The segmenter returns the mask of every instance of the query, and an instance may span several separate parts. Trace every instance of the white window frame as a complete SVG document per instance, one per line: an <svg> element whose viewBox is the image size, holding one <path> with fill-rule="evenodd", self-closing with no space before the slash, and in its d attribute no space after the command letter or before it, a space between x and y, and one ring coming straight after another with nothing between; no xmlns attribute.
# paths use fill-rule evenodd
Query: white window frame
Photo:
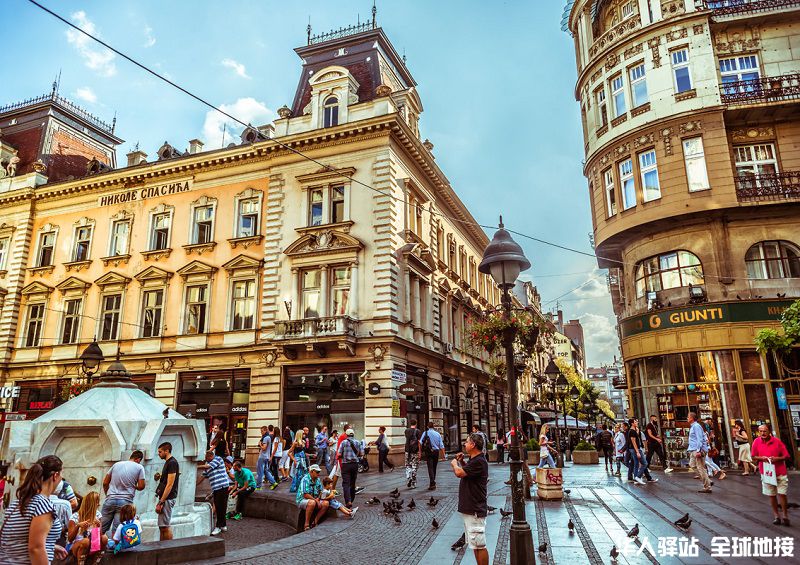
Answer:
<svg viewBox="0 0 800 565"><path fill-rule="evenodd" d="M73 233L73 242L72 255L71 259L73 262L86 261L90 260L91 254L91 246L94 230L94 226L90 224L88 225L76 226ZM85 243L86 249L85 257L79 259L78 252L80 243ZM79 239L79 234L81 230L88 230L88 236L81 239Z"/></svg>
<svg viewBox="0 0 800 565"><path fill-rule="evenodd" d="M60 345L72 345L79 343L81 326L82 312L84 302L82 297L71 296L64 300L58 337ZM74 319L74 324L71 328L71 335L69 340L65 339L65 332L67 329L68 318ZM71 315L69 312L69 303L77 303L77 308Z"/></svg>
<svg viewBox="0 0 800 565"><path fill-rule="evenodd" d="M620 12L621 20L625 20L634 15L635 11L634 6L635 2L632 0L620 6Z"/></svg>
<svg viewBox="0 0 800 565"><path fill-rule="evenodd" d="M327 313L332 317L341 316L348 316L351 305L350 301L351 297L350 295L352 287L352 270L350 265L334 265L329 269L328 280L329 287L328 291L329 301ZM342 313L337 313L335 307L335 290L341 290L345 291L347 298L345 311ZM337 284L335 276L335 270L344 269L347 271L347 284Z"/></svg>
<svg viewBox="0 0 800 565"><path fill-rule="evenodd" d="M329 186L329 223L340 223L345 221L346 211L346 204L347 200L346 193L346 189L344 184L333 184ZM334 212L335 208L334 203L340 201L341 201L341 218L337 219L334 218ZM334 197L337 193L337 189L341 189L341 200Z"/></svg>
<svg viewBox="0 0 800 565"><path fill-rule="evenodd" d="M339 106L340 102L338 96L334 94L326 94L322 103L323 123L324 128L339 126Z"/></svg>
<svg viewBox="0 0 800 565"><path fill-rule="evenodd" d="M617 213L617 207L614 178L613 171L613 167L610 167L603 172L603 181L606 199L607 211L607 217L614 217Z"/></svg>
<svg viewBox="0 0 800 565"><path fill-rule="evenodd" d="M302 269L299 273L299 296L300 298L299 311L301 319L320 318L321 316L323 294L322 279L321 273L319 268ZM307 315L307 305L306 294L311 295L316 292L317 296L317 305L316 316L311 316ZM315 272L319 278L319 286L305 286L305 274Z"/></svg>
<svg viewBox="0 0 800 565"><path fill-rule="evenodd" d="M689 91L694 88L693 81L689 59L689 47L683 47L670 51L670 56L675 93L680 93ZM679 84L678 71L686 69L689 84L688 88L681 90Z"/></svg>
<svg viewBox="0 0 800 565"><path fill-rule="evenodd" d="M596 117L599 128L606 126L608 123L608 106L605 88L602 86L594 91L596 108Z"/></svg>
<svg viewBox="0 0 800 565"><path fill-rule="evenodd" d="M661 198L660 180L657 165L657 158L655 148L637 153L637 159L639 164L641 185L644 202L649 202ZM645 179L646 175L655 171L655 176L656 182L655 191L649 191Z"/></svg>
<svg viewBox="0 0 800 565"><path fill-rule="evenodd" d="M235 229L234 238L256 237L260 235L261 211L261 199L258 197L249 197L245 198L236 198L236 215L234 229ZM252 229L252 233L248 234L244 234L244 229L242 225L242 219L245 217L251 217L254 216ZM242 209L243 205L253 203L255 207L255 212L242 213Z"/></svg>
<svg viewBox="0 0 800 565"><path fill-rule="evenodd" d="M0 240L0 271L5 271L7 266L9 251L10 253L11 241L11 237L2 237Z"/></svg>
<svg viewBox="0 0 800 565"><path fill-rule="evenodd" d="M710 185L708 177L707 166L704 153L704 148L702 136L694 137L683 139L682 143L687 180L687 184L689 192L698 192L710 189ZM699 149L692 146L695 142L699 142Z"/></svg>
<svg viewBox="0 0 800 565"><path fill-rule="evenodd" d="M313 187L308 190L307 197L307 207L308 211L306 225L310 227L315 227L327 224L326 219L325 194L325 187ZM313 209L318 203L320 211L319 218L319 223L315 223ZM312 201L312 196L318 193L321 198L318 202Z"/></svg>
<svg viewBox="0 0 800 565"><path fill-rule="evenodd" d="M628 73L630 84L631 104L632 108L637 108L646 104L649 102L649 97L646 79L646 68L643 62L628 68ZM640 99L643 93L643 100Z"/></svg>
<svg viewBox="0 0 800 565"><path fill-rule="evenodd" d="M743 171L754 175L758 175L763 174L762 168L765 164L774 167L775 173L779 172L776 148L774 143L762 143L758 144L734 145L734 159L737 176L743 176L740 169L750 169L747 171ZM768 149L773 157L767 159L755 157L758 148ZM748 154L744 160L739 158L743 155L743 151Z"/></svg>
<svg viewBox="0 0 800 565"><path fill-rule="evenodd" d="M124 293L121 291L105 292L100 295L98 326L96 332L99 341L115 341L121 339L121 322L123 314L124 298ZM105 317L108 312L112 313L116 312L116 321L113 330L113 335L107 338L103 337ZM105 303L106 299L115 296L119 296L119 304L116 310L105 310Z"/></svg>
<svg viewBox="0 0 800 565"><path fill-rule="evenodd" d="M35 267L45 267L54 265L57 236L58 232L55 230L47 230L39 233L38 237L36 259ZM52 234L52 244L48 246L51 250L50 253L49 262L45 263L42 260L42 254L44 247L44 239Z"/></svg>
<svg viewBox="0 0 800 565"><path fill-rule="evenodd" d="M735 82L745 80L754 80L761 77L758 54L745 54L732 57L719 58L719 71L724 85L727 79L734 79L729 82ZM744 78L742 77L753 74L757 75L756 77ZM746 61L747 65L743 65Z"/></svg>
<svg viewBox="0 0 800 565"><path fill-rule="evenodd" d="M204 335L210 333L209 329L211 300L211 289L210 282L196 282L188 283L184 284L183 295L182 335ZM198 326L197 331L189 332L189 312L191 304L205 304L205 309L202 321L202 332ZM202 302L195 302L189 303L190 289L196 287L205 289L205 300Z"/></svg>
<svg viewBox="0 0 800 565"><path fill-rule="evenodd" d="M241 277L229 279L229 298L228 302L229 306L228 327L228 331L242 331L255 329L258 312L257 310L258 282L256 276ZM236 306L237 302L242 302L249 299L252 303L253 312L252 323L251 327L236 327ZM253 283L253 296L249 297L237 298L235 294L235 285L244 283L246 288L247 283Z"/></svg>
<svg viewBox="0 0 800 565"><path fill-rule="evenodd" d="M128 255L130 248L130 242L132 227L132 219L130 218L115 219L111 223L111 227L109 237L109 242L108 253L110 257ZM117 225L118 226L127 224L127 232L125 240L125 249L121 252L117 253L115 249L115 242Z"/></svg>
<svg viewBox="0 0 800 565"><path fill-rule="evenodd" d="M47 306L47 301L34 301L26 303L25 320L23 328L24 332L21 337L20 348L26 348L41 347L42 333L45 327ZM33 320L31 317L33 307L41 307L41 316L37 318L36 338L34 343L29 343L30 331L30 325Z"/></svg>
<svg viewBox="0 0 800 565"><path fill-rule="evenodd" d="M146 287L142 289L140 300L140 325L139 338L152 338L161 337L163 332L166 305L167 291L166 287ZM149 293L154 293L159 291L161 295L160 311L159 324L152 326L158 330L149 336L145 334L146 325L145 323L146 311L145 301Z"/></svg>
<svg viewBox="0 0 800 565"><path fill-rule="evenodd" d="M349 183L344 183L339 182L326 184L309 186L305 189L306 191L304 203L305 212L304 225L308 227L316 227L328 225L334 223L341 223L350 221L350 207L349 203L350 189ZM333 223L333 196L336 188L342 188L343 198L342 218ZM312 223L312 195L316 192L320 192L322 197L321 204L321 210L320 223L316 224Z"/></svg>
<svg viewBox="0 0 800 565"><path fill-rule="evenodd" d="M625 83L623 73L619 73L610 79L610 87L613 105L615 119L619 117L627 112L627 105L625 97ZM614 86L618 81L618 87ZM621 105L619 102L621 99Z"/></svg>
<svg viewBox="0 0 800 565"><path fill-rule="evenodd" d="M191 245L201 245L215 242L215 228L216 206L216 202L209 199L202 203L196 203L191 206L190 238L189 239ZM201 223L206 224L210 224L209 229L208 239L204 241L200 241L200 232L199 228ZM206 220L198 221L197 214L202 209L206 209L210 210L210 219Z"/></svg>
<svg viewBox="0 0 800 565"><path fill-rule="evenodd" d="M630 157L618 163L618 168L620 177L621 197L622 197L623 211L636 207L637 202L636 189L633 168L633 161ZM629 180L632 189L632 193L629 195L626 190L626 184ZM632 201L629 201L629 197L632 197Z"/></svg>
<svg viewBox="0 0 800 565"><path fill-rule="evenodd" d="M174 210L168 209L169 210L158 211L154 211L150 214L148 234L149 244L149 251L153 251L171 248L171 239L173 228L173 222ZM166 246L162 248L156 248L155 243L155 226L156 218L160 216L165 216L168 218L168 222L166 242Z"/></svg>

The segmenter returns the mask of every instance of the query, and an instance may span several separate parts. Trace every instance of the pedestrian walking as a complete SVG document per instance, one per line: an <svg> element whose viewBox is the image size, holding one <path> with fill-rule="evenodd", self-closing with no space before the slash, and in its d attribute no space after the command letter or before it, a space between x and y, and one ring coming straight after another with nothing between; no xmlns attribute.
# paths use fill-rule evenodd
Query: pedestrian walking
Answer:
<svg viewBox="0 0 800 565"><path fill-rule="evenodd" d="M388 467L390 472L394 471L395 467L388 461L389 447L385 434L386 430L385 426L379 426L379 434L376 440L370 443L369 445L375 445L378 451L378 473L384 473L384 465Z"/></svg>
<svg viewBox="0 0 800 565"><path fill-rule="evenodd" d="M349 424L345 424L342 433L337 436L333 457L334 462L332 470L329 476L333 479L333 488L335 491L338 480L342 476L341 469L341 460L339 454L339 448L342 442L347 437L346 433L350 426Z"/></svg>
<svg viewBox="0 0 800 565"><path fill-rule="evenodd" d="M265 480L272 490L279 485L270 471L272 444L272 440L269 434L269 430L267 426L261 426L261 438L258 443L258 456L256 464L256 477L257 489L261 489L264 485Z"/></svg>
<svg viewBox="0 0 800 565"><path fill-rule="evenodd" d="M482 436L483 442L483 454L486 455L488 448L488 439L486 435L480 428L477 424L473 424L472 429L472 433L477 433Z"/></svg>
<svg viewBox="0 0 800 565"><path fill-rule="evenodd" d="M703 493L712 493L711 489L712 483L708 475L705 462L705 458L708 452L708 448L707 437L702 425L697 420L696 413L690 412L688 415L688 420L690 427L689 434L688 449L690 462L690 466L701 479L704 487L698 492Z"/></svg>
<svg viewBox="0 0 800 565"><path fill-rule="evenodd" d="M751 453L751 448L749 438L742 421L740 420L736 420L734 426L734 449L738 449L738 459L743 467L743 476L747 476L751 474L751 470L755 473L755 468L752 462Z"/></svg>
<svg viewBox="0 0 800 565"><path fill-rule="evenodd" d="M358 473L358 460L363 454L363 450L359 442L354 440L354 429L348 428L345 433L346 437L340 444L337 453L340 460L345 505L348 509L352 508L352 504L356 493L356 484Z"/></svg>
<svg viewBox="0 0 800 565"><path fill-rule="evenodd" d="M161 540L169 540L173 539L171 524L172 513L177 499L180 472L178 462L172 455L172 445L167 441L158 446L158 456L165 461L156 490L156 496L158 501L154 509L158 515L158 524Z"/></svg>
<svg viewBox="0 0 800 565"><path fill-rule="evenodd" d="M603 423L601 427L601 431L598 435L598 445L604 455L604 460L606 472L610 470L613 474L614 452L614 438L612 433L608 429L607 424Z"/></svg>
<svg viewBox="0 0 800 565"><path fill-rule="evenodd" d="M771 426L767 424L763 424L758 427L759 436L754 441L752 447L752 459L758 462L762 483L762 493L770 498L770 502L774 517L773 524L789 526L787 493L788 489L788 478L786 461L790 458L789 453L784 443L778 438L772 435ZM781 508L783 512L783 521L780 517Z"/></svg>
<svg viewBox="0 0 800 565"><path fill-rule="evenodd" d="M292 463L292 470L293 476L290 488L290 492L296 492L300 482L307 471L308 465L306 454L306 444L304 439L302 429L295 434L295 439L289 451L289 457Z"/></svg>
<svg viewBox="0 0 800 565"><path fill-rule="evenodd" d="M500 464L504 461L505 445L505 436L502 429L498 429L496 436L496 441L495 443L498 455L497 463Z"/></svg>
<svg viewBox="0 0 800 565"><path fill-rule="evenodd" d="M540 429L539 435L540 457L540 461L537 468L544 468L545 464L551 468L555 468L556 466L551 453L551 442L548 435L549 431L549 424L543 423Z"/></svg>
<svg viewBox="0 0 800 565"><path fill-rule="evenodd" d="M437 467L439 460L444 460L445 454L443 440L439 432L435 430L433 422L428 422L427 429L422 435L420 439L420 456L425 459L429 477L429 485L428 490L436 490L436 477Z"/></svg>
<svg viewBox="0 0 800 565"><path fill-rule="evenodd" d="M25 565L50 563L56 558L63 559L67 557L67 551L56 543L66 525L61 523L48 496L60 490L62 462L57 456L49 455L37 460L27 471L24 479L16 491L16 500L12 501L6 511L0 534L0 565Z"/></svg>
<svg viewBox="0 0 800 565"><path fill-rule="evenodd" d="M210 535L216 535L227 530L226 517L230 486L230 480L226 469L224 460L209 449L205 455L206 464L198 467L203 472L198 478L198 484L205 479L208 481L212 490L212 498L215 516L215 526Z"/></svg>
<svg viewBox="0 0 800 565"><path fill-rule="evenodd" d="M296 502L299 508L305 512L304 530L308 530L324 520L330 501L322 500L321 495L323 487L319 477L321 469L318 465L314 464L309 467L309 471L302 479L296 494Z"/></svg>
<svg viewBox="0 0 800 565"><path fill-rule="evenodd" d="M119 512L123 506L133 503L136 491L143 491L145 487L145 472L141 462L145 456L141 450L136 450L131 453L129 460L116 462L105 476L102 487L106 497L101 509L101 532L105 534L115 531L119 523Z"/></svg>
<svg viewBox="0 0 800 565"><path fill-rule="evenodd" d="M657 415L651 415L650 420L645 429L647 444L647 455L648 469L651 468L653 456L657 454L666 474L671 473L673 470L668 463L663 446L663 440L660 436L659 430L658 419Z"/></svg>
<svg viewBox="0 0 800 565"><path fill-rule="evenodd" d="M488 477L489 473L488 463L483 453L484 436L473 432L468 437L465 443L465 450L470 459L464 464L464 453L458 453L451 463L454 474L460 479L457 510L463 518L466 541L473 552L478 565L488 565L489 555L486 546L486 517L488 513L487 492Z"/></svg>
<svg viewBox="0 0 800 565"><path fill-rule="evenodd" d="M644 472L647 467L647 460L641 442L641 437L638 426L638 419L632 417L629 421L628 442L628 448L630 460L633 466L633 481L639 485L647 484L643 478Z"/></svg>
<svg viewBox="0 0 800 565"><path fill-rule="evenodd" d="M330 477L335 463L336 449L338 448L338 444L339 432L336 430L332 430L330 436L328 440L328 451L326 471ZM335 483L334 486L335 489Z"/></svg>
<svg viewBox="0 0 800 565"><path fill-rule="evenodd" d="M281 435L282 439L282 454L279 465L281 476L281 482L290 480L290 472L292 461L289 456L289 452L294 441L291 430L288 425L285 426Z"/></svg>
<svg viewBox="0 0 800 565"><path fill-rule="evenodd" d="M217 455L223 458L230 455L230 451L226 433L226 426L224 423L220 423L217 427L217 432L211 440L210 447L215 453Z"/></svg>
<svg viewBox="0 0 800 565"><path fill-rule="evenodd" d="M234 520L240 520L243 516L246 501L256 488L256 481L254 476L250 469L244 467L240 461L236 461L233 465L235 484L232 488L230 494L230 498L236 498L236 508L234 513L229 517Z"/></svg>
<svg viewBox="0 0 800 565"><path fill-rule="evenodd" d="M405 445L404 449L405 459L405 468L407 484L407 488L416 488L417 471L419 463L419 453L420 447L419 440L422 434L417 427L417 421L413 419L409 421L409 426L405 431Z"/></svg>
<svg viewBox="0 0 800 565"><path fill-rule="evenodd" d="M321 467L327 467L328 451L328 442L329 438L327 425L323 425L321 430L316 436L314 440L316 449L316 463Z"/></svg>
<svg viewBox="0 0 800 565"><path fill-rule="evenodd" d="M272 443L271 452L272 456L271 463L271 472L274 478L279 484L284 480L280 463L283 457L284 451L283 439L278 426L274 426L272 430Z"/></svg>
<svg viewBox="0 0 800 565"><path fill-rule="evenodd" d="M623 423L616 423L614 429L614 443L615 453L616 469L615 476L621 477L621 466L625 457L626 435L627 426ZM625 429L622 429L624 425Z"/></svg>

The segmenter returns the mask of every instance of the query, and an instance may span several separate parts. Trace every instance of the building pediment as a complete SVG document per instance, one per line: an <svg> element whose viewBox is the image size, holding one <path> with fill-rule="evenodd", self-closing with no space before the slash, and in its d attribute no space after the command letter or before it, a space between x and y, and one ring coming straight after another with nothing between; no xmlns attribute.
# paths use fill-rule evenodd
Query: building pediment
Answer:
<svg viewBox="0 0 800 565"><path fill-rule="evenodd" d="M258 259L241 254L222 265L222 268L226 270L229 274L238 271L244 271L248 270L252 271L256 271L261 267L262 261Z"/></svg>
<svg viewBox="0 0 800 565"><path fill-rule="evenodd" d="M53 287L51 287L39 281L35 281L26 286L20 291L23 296L28 296L36 294L42 294L49 295L53 291Z"/></svg>
<svg viewBox="0 0 800 565"><path fill-rule="evenodd" d="M166 271L152 265L134 276L141 284L147 281L165 281L171 278L174 273Z"/></svg>
<svg viewBox="0 0 800 565"><path fill-rule="evenodd" d="M407 262L417 270L427 275L435 272L437 265L435 258L427 246L417 243L409 243L404 245L398 250L398 254Z"/></svg>
<svg viewBox="0 0 800 565"><path fill-rule="evenodd" d="M452 289L452 287L449 281L446 277L440 277L438 280L439 287L442 292L446 294L449 293Z"/></svg>
<svg viewBox="0 0 800 565"><path fill-rule="evenodd" d="M209 278L219 269L209 265L198 260L194 260L178 270L177 272L182 278L186 279L190 277L195 278Z"/></svg>
<svg viewBox="0 0 800 565"><path fill-rule="evenodd" d="M115 285L120 285L125 286L130 282L130 278L113 271L110 271L94 281L94 284L103 288L108 286Z"/></svg>
<svg viewBox="0 0 800 565"><path fill-rule="evenodd" d="M340 231L334 230L328 230L315 233L307 233L288 246L283 252L288 256L293 257L319 255L347 252L351 252L355 253L364 248L363 244L356 238Z"/></svg>
<svg viewBox="0 0 800 565"><path fill-rule="evenodd" d="M91 286L91 284L73 276L69 277L57 285L56 284L56 288L63 293L71 291L79 291L83 292Z"/></svg>

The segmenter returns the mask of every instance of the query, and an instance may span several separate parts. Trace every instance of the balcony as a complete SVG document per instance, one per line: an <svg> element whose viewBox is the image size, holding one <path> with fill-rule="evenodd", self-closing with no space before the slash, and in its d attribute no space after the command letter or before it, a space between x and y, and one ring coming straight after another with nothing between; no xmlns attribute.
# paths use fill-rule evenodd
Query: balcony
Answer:
<svg viewBox="0 0 800 565"><path fill-rule="evenodd" d="M765 173L736 177L736 192L738 201L783 201L800 199L800 171L786 171L777 173Z"/></svg>
<svg viewBox="0 0 800 565"><path fill-rule="evenodd" d="M627 378L624 376L614 376L612 379L612 385L614 389L618 389L623 390L628 388L627 382Z"/></svg>
<svg viewBox="0 0 800 565"><path fill-rule="evenodd" d="M310 318L277 322L275 328L275 340L303 340L311 338L338 337L355 337L357 328L357 321L347 316L337 316L339 317Z"/></svg>
<svg viewBox="0 0 800 565"><path fill-rule="evenodd" d="M712 11L712 15L715 19L719 17L732 16L748 14L760 14L782 9L796 7L800 7L800 0L703 0L703 7Z"/></svg>
<svg viewBox="0 0 800 565"><path fill-rule="evenodd" d="M720 87L722 103L731 106L739 106L751 104L763 104L796 100L800 99L800 73L790 74L724 83Z"/></svg>

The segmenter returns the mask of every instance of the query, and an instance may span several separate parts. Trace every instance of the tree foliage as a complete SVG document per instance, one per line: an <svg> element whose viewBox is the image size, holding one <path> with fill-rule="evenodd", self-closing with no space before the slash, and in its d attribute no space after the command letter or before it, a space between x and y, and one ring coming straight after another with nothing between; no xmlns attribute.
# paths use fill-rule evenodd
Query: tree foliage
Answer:
<svg viewBox="0 0 800 565"><path fill-rule="evenodd" d="M783 354L789 351L794 346L800 344L800 300L797 300L783 312L781 318L781 330L767 328L760 330L756 336L755 341L756 347L759 353L772 352L778 354Z"/></svg>

